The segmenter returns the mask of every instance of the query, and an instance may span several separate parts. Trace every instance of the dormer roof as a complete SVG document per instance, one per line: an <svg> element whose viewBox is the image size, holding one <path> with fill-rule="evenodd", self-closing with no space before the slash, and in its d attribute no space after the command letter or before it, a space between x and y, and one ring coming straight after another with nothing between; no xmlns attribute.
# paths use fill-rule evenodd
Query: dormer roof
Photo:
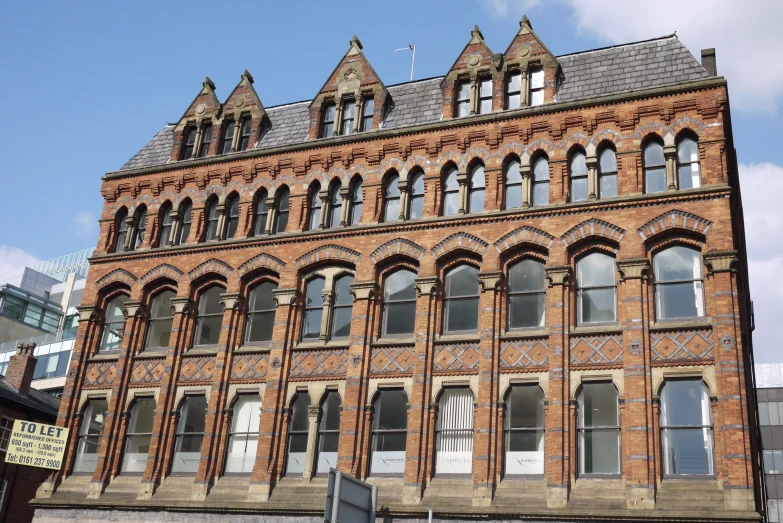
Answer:
<svg viewBox="0 0 783 523"><path fill-rule="evenodd" d="M186 111L179 120L180 124L183 124L189 120L194 119L198 121L205 118L211 118L220 114L222 107L215 93L216 86L209 77L206 77L199 92L193 100Z"/></svg>
<svg viewBox="0 0 783 523"><path fill-rule="evenodd" d="M240 82L236 86L230 94L223 105L223 115L233 114L236 119L241 114L249 112L254 117L263 117L265 114L265 109L253 86L254 80L251 74L246 69L241 76Z"/></svg>
<svg viewBox="0 0 783 523"><path fill-rule="evenodd" d="M519 24L520 28L503 55L506 61L517 62L526 62L532 60L540 60L544 66L559 66L557 58L547 47L534 31L528 17L524 15Z"/></svg>
<svg viewBox="0 0 783 523"><path fill-rule="evenodd" d="M492 51L486 43L478 25L475 25L471 33L471 37L462 50L442 81L452 80L455 76L480 69L489 67L493 62L494 57Z"/></svg>
<svg viewBox="0 0 783 523"><path fill-rule="evenodd" d="M311 103L311 107L321 101L325 95L333 95L336 99L348 93L356 93L376 86L386 93L386 87L362 51L363 47L358 37L354 35L349 44L349 49L338 63Z"/></svg>

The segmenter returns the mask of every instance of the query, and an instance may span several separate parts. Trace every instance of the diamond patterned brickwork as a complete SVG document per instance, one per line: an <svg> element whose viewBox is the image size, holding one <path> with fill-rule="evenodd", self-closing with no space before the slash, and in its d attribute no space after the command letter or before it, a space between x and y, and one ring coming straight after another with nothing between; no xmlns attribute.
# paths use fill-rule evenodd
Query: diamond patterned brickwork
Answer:
<svg viewBox="0 0 783 523"><path fill-rule="evenodd" d="M623 361L623 336L619 334L615 335L598 336L580 337L572 337L570 340L570 361L571 365L590 365L621 364Z"/></svg>
<svg viewBox="0 0 783 523"><path fill-rule="evenodd" d="M319 350L297 351L293 353L290 375L292 378L305 377L328 376L338 376L345 375L347 371L348 352L342 348L337 350Z"/></svg>
<svg viewBox="0 0 783 523"><path fill-rule="evenodd" d="M183 359L179 375L179 381L193 381L197 382L206 381L210 381L214 378L215 364L215 357L194 357Z"/></svg>
<svg viewBox="0 0 783 523"><path fill-rule="evenodd" d="M548 341L545 337L541 339L515 340L505 341L501 343L500 356L500 367L504 369L522 368L529 367L542 367L548 365L549 355Z"/></svg>
<svg viewBox="0 0 783 523"><path fill-rule="evenodd" d="M266 352L263 354L256 354L240 355L235 357L232 368L231 375L231 380L257 380L266 378L268 370L269 356Z"/></svg>
<svg viewBox="0 0 783 523"><path fill-rule="evenodd" d="M478 343L464 343L460 344L439 345L435 347L435 354L433 360L433 371L437 372L460 371L468 371L478 369L480 356Z"/></svg>
<svg viewBox="0 0 783 523"><path fill-rule="evenodd" d="M652 333L652 361L666 361L699 360L712 359L714 346L711 329L691 331L676 331Z"/></svg>
<svg viewBox="0 0 783 523"><path fill-rule="evenodd" d="M160 382L165 369L165 363L163 359L151 359L149 360L143 360L135 362L131 375L130 383L137 384L156 383Z"/></svg>
<svg viewBox="0 0 783 523"><path fill-rule="evenodd" d="M372 349L370 373L375 374L412 373L415 358L413 347L408 347L376 347Z"/></svg>
<svg viewBox="0 0 783 523"><path fill-rule="evenodd" d="M112 385L117 375L116 362L98 362L94 363L89 363L86 368L84 385L87 387Z"/></svg>

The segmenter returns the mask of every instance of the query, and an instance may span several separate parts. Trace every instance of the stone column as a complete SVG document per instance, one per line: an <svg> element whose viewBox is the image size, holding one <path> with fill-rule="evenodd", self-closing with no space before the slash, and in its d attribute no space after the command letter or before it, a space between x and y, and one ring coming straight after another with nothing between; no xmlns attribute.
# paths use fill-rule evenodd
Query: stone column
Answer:
<svg viewBox="0 0 783 523"><path fill-rule="evenodd" d="M234 127L231 146L230 152L234 152L237 150L239 138L241 130L241 119L238 114L234 120Z"/></svg>
<svg viewBox="0 0 783 523"><path fill-rule="evenodd" d="M319 229L323 229L328 228L328 224L326 222L328 218L328 212L331 205L331 200L328 188L328 186L319 192L319 196L321 200L320 217L320 223L318 227Z"/></svg>
<svg viewBox="0 0 783 523"><path fill-rule="evenodd" d="M468 207L468 187L469 179L467 171L467 166L459 166L459 171L456 178L459 185L458 193L459 201L459 205L458 214L466 214Z"/></svg>
<svg viewBox="0 0 783 523"><path fill-rule="evenodd" d="M416 277L417 299L416 304L415 335L413 379L408 416L408 434L406 446L406 459L404 477L403 504L418 504L421 500L427 477L428 462L432 454L429 444L430 435L431 395L432 339L434 328L436 296L440 283L436 276ZM426 269L421 272L426 274Z"/></svg>
<svg viewBox="0 0 783 523"><path fill-rule="evenodd" d="M308 430L308 442L307 451L305 457L305 464L302 479L305 484L309 483L315 473L318 438L318 426L322 412L320 406L311 404L308 409L308 419L309 423ZM311 402L319 400L311 398Z"/></svg>
<svg viewBox="0 0 783 523"><path fill-rule="evenodd" d="M598 157L594 154L589 154L586 158L586 163L588 175L588 200L591 201L598 199L599 193L598 168Z"/></svg>
<svg viewBox="0 0 783 523"><path fill-rule="evenodd" d="M321 322L319 340L325 343L329 340L333 302L335 294L333 288L325 288L322 292L323 306L322 322ZM327 284L333 285L335 279L329 279Z"/></svg>
<svg viewBox="0 0 783 523"><path fill-rule="evenodd" d="M355 102L356 104L354 113L354 117L353 132L355 133L360 131L361 124L363 111L361 92L357 92L355 95Z"/></svg>
<svg viewBox="0 0 783 523"><path fill-rule="evenodd" d="M408 177L408 170L403 170L398 181L398 187L400 191L400 209L398 221L406 221L409 217L410 186L411 187Z"/></svg>
<svg viewBox="0 0 783 523"><path fill-rule="evenodd" d="M567 506L570 484L570 432L573 428L570 417L569 404L570 396L568 366L568 334L571 267L567 266L546 267L546 276L550 282L546 297L546 322L549 333L548 345L549 351L549 387L547 416L545 420L545 472L547 488L547 507L563 509Z"/></svg>
<svg viewBox="0 0 783 523"><path fill-rule="evenodd" d="M469 104L470 110L469 114L472 115L478 114L479 95L478 88L478 80L477 75L473 74L470 79L470 91Z"/></svg>
<svg viewBox="0 0 783 523"><path fill-rule="evenodd" d="M275 232L273 229L277 216L278 208L278 200L274 197L269 197L266 201L267 206L269 210L267 216L264 232L266 235L270 235Z"/></svg>
<svg viewBox="0 0 783 523"><path fill-rule="evenodd" d="M341 187L339 191L342 199L341 213L339 226L342 227L346 226L348 223L348 218L351 211L351 192L350 187Z"/></svg>
<svg viewBox="0 0 783 523"><path fill-rule="evenodd" d="M171 219L171 226L169 234L167 238L161 238L162 245L168 246L173 244L175 239L178 235L181 227L182 227L182 217L179 212L179 210L172 207L172 208L169 212L169 216Z"/></svg>
<svg viewBox="0 0 783 523"><path fill-rule="evenodd" d="M528 161L523 161L520 166L520 172L522 179L522 184L521 189L522 191L521 208L529 208L531 204L531 194L532 188L531 179L532 173L528 158Z"/></svg>
<svg viewBox="0 0 783 523"><path fill-rule="evenodd" d="M340 130L342 126L342 117L343 109L342 105L341 100L335 100L335 112L333 128L333 136L340 135Z"/></svg>
<svg viewBox="0 0 783 523"><path fill-rule="evenodd" d="M227 206L224 200L215 205L218 216L217 227L215 238L218 240L222 240L225 239L226 227L226 217L228 210ZM205 216L205 220L208 218Z"/></svg>
<svg viewBox="0 0 783 523"><path fill-rule="evenodd" d="M203 127L202 122L198 122L196 126L196 136L194 141L194 145L192 154L192 158L198 157L198 153L200 149L203 137Z"/></svg>
<svg viewBox="0 0 783 523"><path fill-rule="evenodd" d="M128 251L132 249L132 244L137 226L135 219L132 213L129 212L125 220L127 226L127 230L123 250Z"/></svg>
<svg viewBox="0 0 783 523"><path fill-rule="evenodd" d="M523 107L529 105L529 90L528 86L529 82L529 73L528 68L526 63L520 68L520 105Z"/></svg>
<svg viewBox="0 0 783 523"><path fill-rule="evenodd" d="M665 171L665 178L667 190L676 190L678 187L678 182L676 172L676 167L677 151L675 145L664 145Z"/></svg>

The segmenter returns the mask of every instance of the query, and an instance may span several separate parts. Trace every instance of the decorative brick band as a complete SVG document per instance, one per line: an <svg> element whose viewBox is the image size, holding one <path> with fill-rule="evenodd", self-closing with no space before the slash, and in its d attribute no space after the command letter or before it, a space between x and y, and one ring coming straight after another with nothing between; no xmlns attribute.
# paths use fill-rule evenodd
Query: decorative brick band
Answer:
<svg viewBox="0 0 783 523"><path fill-rule="evenodd" d="M295 261L297 269L311 264L329 260L344 261L351 263L355 265L360 257L360 253L344 247L332 244L323 246L319 248L315 249L300 257Z"/></svg>
<svg viewBox="0 0 783 523"><path fill-rule="evenodd" d="M113 283L123 283L131 287L138 279L130 272L124 269L115 269L96 281L96 288L101 289Z"/></svg>
<svg viewBox="0 0 783 523"><path fill-rule="evenodd" d="M400 347L373 347L371 355L371 363L370 373L375 374L409 373L412 372L415 360L414 349L412 346L402 346Z"/></svg>
<svg viewBox="0 0 783 523"><path fill-rule="evenodd" d="M575 365L608 364L623 363L623 335L605 335L607 336L573 337L570 340L570 364Z"/></svg>
<svg viewBox="0 0 783 523"><path fill-rule="evenodd" d="M502 342L500 350L500 369L510 369L522 367L541 367L547 365L549 357L548 338L541 338L539 339L511 340Z"/></svg>
<svg viewBox="0 0 783 523"><path fill-rule="evenodd" d="M617 226L599 219L593 218L582 222L569 230L560 237L565 247L569 247L578 242L591 237L598 237L607 239L615 243L619 243L625 234L625 230Z"/></svg>
<svg viewBox="0 0 783 523"><path fill-rule="evenodd" d="M531 244L538 245L546 249L550 249L555 239L555 237L539 229L528 226L524 226L510 232L502 237L494 243L494 247L498 253L502 254L518 244Z"/></svg>
<svg viewBox="0 0 783 523"><path fill-rule="evenodd" d="M714 344L711 338L713 330L709 330L685 331L677 331L652 333L652 361L695 360L712 359Z"/></svg>
<svg viewBox="0 0 783 523"><path fill-rule="evenodd" d="M675 229L696 232L706 236L712 224L712 222L693 214L677 210L672 210L657 217L640 227L637 231L642 239L646 240L667 230Z"/></svg>
<svg viewBox="0 0 783 523"><path fill-rule="evenodd" d="M158 278L166 278L179 282L184 273L172 265L166 264L161 264L144 274L139 280L142 286L145 286L149 283Z"/></svg>
<svg viewBox="0 0 783 523"><path fill-rule="evenodd" d="M371 261L375 264L389 257L396 255L403 255L411 257L420 261L426 252L424 248L409 240L403 238L399 238L385 243L376 249L370 256Z"/></svg>
<svg viewBox="0 0 783 523"><path fill-rule="evenodd" d="M456 250L465 250L474 252L482 256L488 247L487 242L473 235L462 232L450 236L436 245L431 251L435 259L440 258Z"/></svg>

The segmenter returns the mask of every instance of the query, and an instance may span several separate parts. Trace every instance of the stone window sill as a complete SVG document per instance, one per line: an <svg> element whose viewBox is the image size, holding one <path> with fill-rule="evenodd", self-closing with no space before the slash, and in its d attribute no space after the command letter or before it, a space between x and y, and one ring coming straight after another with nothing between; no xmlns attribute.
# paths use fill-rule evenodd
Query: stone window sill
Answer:
<svg viewBox="0 0 783 523"><path fill-rule="evenodd" d="M621 325L614 323L616 324L606 324L584 325L573 328L570 332L571 335L586 335L595 334L618 333L622 333L623 330Z"/></svg>
<svg viewBox="0 0 783 523"><path fill-rule="evenodd" d="M415 344L415 339L412 337L401 337L397 338L391 337L386 337L377 339L371 343L371 346L392 346L407 345L411 345Z"/></svg>
<svg viewBox="0 0 783 523"><path fill-rule="evenodd" d="M500 339L537 338L544 337L548 337L549 335L548 329L544 328L530 328L528 329L516 329L507 331L500 335Z"/></svg>
<svg viewBox="0 0 783 523"><path fill-rule="evenodd" d="M464 333L446 334L438 336L434 339L434 344L457 343L469 343L479 343L480 339L477 333L471 331L471 332Z"/></svg>
<svg viewBox="0 0 783 523"><path fill-rule="evenodd" d="M327 342L321 341L316 341L300 342L292 349L297 350L319 349L334 348L349 348L350 344L347 339L342 339L338 340L331 340Z"/></svg>
<svg viewBox="0 0 783 523"><path fill-rule="evenodd" d="M713 329L713 325L704 318L696 318L692 319L684 319L662 320L657 321L656 323L649 326L649 331L662 331L684 329Z"/></svg>
<svg viewBox="0 0 783 523"><path fill-rule="evenodd" d="M205 355L210 356L217 355L218 350L218 345L205 345L203 346L198 346L185 351L182 355L186 357L189 356Z"/></svg>
<svg viewBox="0 0 783 523"><path fill-rule="evenodd" d="M147 350L143 351L136 355L134 359L151 359L164 358L167 356L168 350Z"/></svg>
<svg viewBox="0 0 783 523"><path fill-rule="evenodd" d="M254 344L249 344L243 345L238 348L233 352L236 354L248 353L269 352L270 350L270 345L269 341L264 343Z"/></svg>
<svg viewBox="0 0 783 523"><path fill-rule="evenodd" d="M108 351L100 352L91 357L88 361L115 361L119 359L120 351L116 350L117 351Z"/></svg>

